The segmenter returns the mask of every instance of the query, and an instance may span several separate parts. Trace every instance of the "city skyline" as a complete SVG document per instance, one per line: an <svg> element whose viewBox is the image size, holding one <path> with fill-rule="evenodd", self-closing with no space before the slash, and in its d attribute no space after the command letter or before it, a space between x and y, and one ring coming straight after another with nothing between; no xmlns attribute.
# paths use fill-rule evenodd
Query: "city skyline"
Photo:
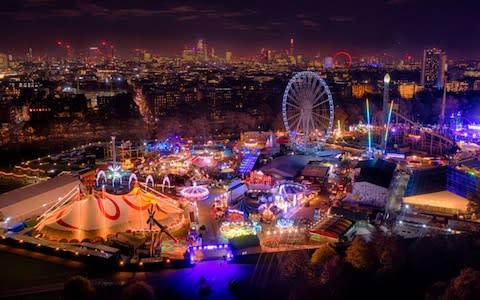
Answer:
<svg viewBox="0 0 480 300"><path fill-rule="evenodd" d="M310 56L316 55L329 56L340 50L347 50L356 56L386 54L401 57L408 53L417 59L421 58L423 49L435 47L443 49L453 58L479 58L474 49L478 46L474 38L480 32L480 27L473 22L473 18L468 18L479 4L451 6L445 1L423 1L419 3L409 0L337 1L333 3L310 3L304 0L294 4L271 1L256 3L247 1L222 3L217 1L201 4L191 1L156 3L148 1L137 1L133 4L126 1L71 1L67 3L55 0L4 1L0 25L7 29L0 51L23 55L28 48L33 48L37 55L51 53L55 48L55 41L62 40L69 42L78 52L106 40L112 43L121 54L126 54L130 49L145 48L155 54L167 56L179 54L184 47L192 45L193 41L202 38L214 47L219 55L224 54L227 49L233 51L235 56L253 56L263 48L288 51L290 38L295 38L295 50L302 54Z"/></svg>

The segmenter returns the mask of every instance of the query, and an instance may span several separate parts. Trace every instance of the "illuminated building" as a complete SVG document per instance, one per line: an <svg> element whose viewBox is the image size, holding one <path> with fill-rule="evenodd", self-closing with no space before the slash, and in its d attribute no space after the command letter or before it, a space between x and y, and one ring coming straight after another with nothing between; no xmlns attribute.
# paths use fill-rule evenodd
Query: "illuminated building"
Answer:
<svg viewBox="0 0 480 300"><path fill-rule="evenodd" d="M208 61L208 51L207 44L205 43L203 51L203 57L204 61Z"/></svg>
<svg viewBox="0 0 480 300"><path fill-rule="evenodd" d="M232 61L232 52L227 50L225 56L226 63L230 64Z"/></svg>
<svg viewBox="0 0 480 300"><path fill-rule="evenodd" d="M439 89L443 87L447 65L447 58L446 53L439 49L434 48L424 50L422 65L421 80L421 85L425 87L433 87Z"/></svg>
<svg viewBox="0 0 480 300"><path fill-rule="evenodd" d="M232 102L232 88L228 87L208 87L207 90L207 95L213 102L214 107L221 106L219 107L230 106Z"/></svg>
<svg viewBox="0 0 480 300"><path fill-rule="evenodd" d="M302 55L298 55L297 54L296 59L297 64L302 64L303 63L303 59Z"/></svg>
<svg viewBox="0 0 480 300"><path fill-rule="evenodd" d="M401 97L401 98L406 99L412 99L415 95L417 93L421 91L422 90L422 86L420 86L413 82L409 82L407 83L400 83L398 86L398 90Z"/></svg>
<svg viewBox="0 0 480 300"><path fill-rule="evenodd" d="M153 99L153 106L152 113L156 116L164 115L178 107L180 98L180 95L173 90L167 89L157 90Z"/></svg>
<svg viewBox="0 0 480 300"><path fill-rule="evenodd" d="M447 174L447 190L460 196L467 198L476 193L480 193L480 162L477 160L472 160L461 163L461 165L454 167L448 167Z"/></svg>
<svg viewBox="0 0 480 300"><path fill-rule="evenodd" d="M333 68L333 57L327 56L329 57L325 57L324 62L324 67L325 69L329 69Z"/></svg>
<svg viewBox="0 0 480 300"><path fill-rule="evenodd" d="M204 47L204 43L203 39L201 39L197 41L197 51L203 51Z"/></svg>
<svg viewBox="0 0 480 300"><path fill-rule="evenodd" d="M468 83L463 81L452 81L446 83L446 91L449 92L460 93L468 91L469 87Z"/></svg>
<svg viewBox="0 0 480 300"><path fill-rule="evenodd" d="M193 61L194 59L194 51L193 51L190 49L184 49L182 53L182 59L185 61Z"/></svg>
<svg viewBox="0 0 480 300"><path fill-rule="evenodd" d="M464 72L464 76L467 77L474 77L479 78L480 76L480 71L474 70L467 70Z"/></svg>
<svg viewBox="0 0 480 300"><path fill-rule="evenodd" d="M195 50L196 60L199 61L208 61L208 51L207 44L203 41L205 40L201 39L197 41L197 46Z"/></svg>
<svg viewBox="0 0 480 300"><path fill-rule="evenodd" d="M352 85L352 96L355 98L363 98L366 94L370 94L374 92L374 88L372 84L368 83L355 83L353 84Z"/></svg>
<svg viewBox="0 0 480 300"><path fill-rule="evenodd" d="M26 54L27 60L31 61L33 58L33 50L32 48L28 48L28 52Z"/></svg>
<svg viewBox="0 0 480 300"><path fill-rule="evenodd" d="M473 90L475 91L479 91L480 89L480 80L475 80L473 84Z"/></svg>
<svg viewBox="0 0 480 300"><path fill-rule="evenodd" d="M272 50L267 50L267 61L268 63L272 63L273 59L272 52Z"/></svg>
<svg viewBox="0 0 480 300"><path fill-rule="evenodd" d="M0 53L0 71L5 70L8 68L8 56L6 54Z"/></svg>
<svg viewBox="0 0 480 300"><path fill-rule="evenodd" d="M460 112L455 113L457 114L452 113L450 117L450 129L453 131L460 131L463 127L463 122L462 117Z"/></svg>
<svg viewBox="0 0 480 300"><path fill-rule="evenodd" d="M21 81L15 82L11 82L10 81L9 86L17 89L35 89L35 90L41 87L41 83L38 82L33 80L23 80Z"/></svg>
<svg viewBox="0 0 480 300"><path fill-rule="evenodd" d="M146 62L150 62L152 61L152 57L151 53L147 52L144 52L143 55L143 61Z"/></svg>
<svg viewBox="0 0 480 300"><path fill-rule="evenodd" d="M289 54L290 56L294 56L294 40L292 37L290 40L290 50Z"/></svg>

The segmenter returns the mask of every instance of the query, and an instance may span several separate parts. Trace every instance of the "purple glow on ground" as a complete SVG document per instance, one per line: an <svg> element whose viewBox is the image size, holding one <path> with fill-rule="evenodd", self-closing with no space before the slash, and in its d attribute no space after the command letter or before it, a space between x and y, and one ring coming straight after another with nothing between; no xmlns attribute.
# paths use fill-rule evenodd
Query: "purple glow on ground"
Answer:
<svg viewBox="0 0 480 300"><path fill-rule="evenodd" d="M232 280L248 282L255 266L244 264L233 264L223 261L205 261L197 264L191 268L172 270L166 270L156 273L147 273L139 274L139 280L144 280L153 286L160 289L173 289L179 293L183 299L195 299L199 297L200 279L203 276L207 285L211 288L211 295L205 298L212 299L238 299L229 291L229 282Z"/></svg>

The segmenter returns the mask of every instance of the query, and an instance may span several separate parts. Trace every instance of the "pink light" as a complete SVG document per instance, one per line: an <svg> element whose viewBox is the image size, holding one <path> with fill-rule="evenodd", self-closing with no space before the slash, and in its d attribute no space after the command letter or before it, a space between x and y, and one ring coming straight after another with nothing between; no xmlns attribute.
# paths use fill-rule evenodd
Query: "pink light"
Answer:
<svg viewBox="0 0 480 300"><path fill-rule="evenodd" d="M209 190L207 188L200 186L191 186L189 187L185 187L185 188L181 190L180 194L184 197L190 200L203 200L207 198L209 194Z"/></svg>

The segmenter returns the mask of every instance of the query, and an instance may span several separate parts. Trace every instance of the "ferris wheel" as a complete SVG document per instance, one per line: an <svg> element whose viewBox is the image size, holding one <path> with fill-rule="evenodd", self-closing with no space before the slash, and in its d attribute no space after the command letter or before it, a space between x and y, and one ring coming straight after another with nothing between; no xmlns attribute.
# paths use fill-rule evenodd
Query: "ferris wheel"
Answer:
<svg viewBox="0 0 480 300"><path fill-rule="evenodd" d="M314 152L320 148L330 137L333 129L334 117L334 113L333 98L326 82L316 73L309 71L304 71L298 73L290 79L284 93L282 107L283 122L291 140L296 148L302 151L309 152Z"/></svg>

